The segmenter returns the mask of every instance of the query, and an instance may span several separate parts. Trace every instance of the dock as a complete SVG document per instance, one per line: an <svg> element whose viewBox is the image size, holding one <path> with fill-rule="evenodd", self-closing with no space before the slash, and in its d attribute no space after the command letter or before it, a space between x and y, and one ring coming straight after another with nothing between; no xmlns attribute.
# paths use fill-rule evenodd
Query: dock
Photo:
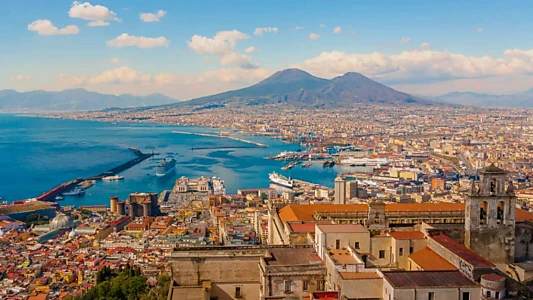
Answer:
<svg viewBox="0 0 533 300"><path fill-rule="evenodd" d="M150 153L146 154L135 148L128 148L133 151L136 156L136 158L122 164L98 175L86 178L79 178L63 183L44 193L37 197L36 199L40 201L55 201L55 197L71 189L76 186L82 182L89 180L101 180L103 177L115 175L136 165L149 158L158 154L156 153Z"/></svg>

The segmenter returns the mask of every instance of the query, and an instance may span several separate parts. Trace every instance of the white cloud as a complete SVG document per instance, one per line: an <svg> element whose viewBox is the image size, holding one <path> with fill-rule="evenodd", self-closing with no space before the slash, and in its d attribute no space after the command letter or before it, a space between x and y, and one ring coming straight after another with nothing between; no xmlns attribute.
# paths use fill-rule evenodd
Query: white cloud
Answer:
<svg viewBox="0 0 533 300"><path fill-rule="evenodd" d="M320 35L313 33L312 32L309 36L309 38L313 40L317 40L320 39Z"/></svg>
<svg viewBox="0 0 533 300"><path fill-rule="evenodd" d="M322 28L326 27L326 25L324 24L320 24L321 29Z"/></svg>
<svg viewBox="0 0 533 300"><path fill-rule="evenodd" d="M258 68L258 66L251 63L251 61L252 57L234 52L226 54L220 58L220 63L225 66L228 65L235 65L241 67L239 68L247 69L251 69Z"/></svg>
<svg viewBox="0 0 533 300"><path fill-rule="evenodd" d="M72 18L77 18L85 20L94 21L121 21L117 17L115 13L104 6L100 5L93 5L88 2L81 3L76 1L74 1L69 11L69 16Z"/></svg>
<svg viewBox="0 0 533 300"><path fill-rule="evenodd" d="M30 76L26 75L18 75L11 77L10 80L13 81L26 81L30 80Z"/></svg>
<svg viewBox="0 0 533 300"><path fill-rule="evenodd" d="M162 17L165 16L166 12L167 11L162 10L158 10L157 13L141 13L140 15L140 19L144 22L148 22L146 23L153 22L159 22Z"/></svg>
<svg viewBox="0 0 533 300"><path fill-rule="evenodd" d="M110 84L133 83L139 83L148 82L152 80L152 76L148 74L143 74L130 68L126 66L124 66L111 70L106 71L94 77L90 78L90 84Z"/></svg>
<svg viewBox="0 0 533 300"><path fill-rule="evenodd" d="M189 47L197 53L202 53L223 54L227 53L232 52L235 47L237 41L243 39L249 39L250 37L243 33L236 30L230 31L222 31L218 32L215 36L211 38L197 35L193 35L190 41L187 42Z"/></svg>
<svg viewBox="0 0 533 300"><path fill-rule="evenodd" d="M119 64L121 61L121 59L116 57L111 57L109 60L110 63L113 64Z"/></svg>
<svg viewBox="0 0 533 300"><path fill-rule="evenodd" d="M347 53L342 51L324 52L316 57L307 60L294 66L308 71L318 76L329 78L341 75L347 72L360 72L367 76L389 83L399 83L404 82L413 84L422 82L450 80L454 79L490 77L517 74L533 74L533 50L509 49L503 52L503 56L496 58L485 56L471 56L443 51L433 51L428 43L423 43L419 49L407 50L395 55L389 55L377 52L366 54Z"/></svg>
<svg viewBox="0 0 533 300"><path fill-rule="evenodd" d="M297 26L293 29L296 30L300 30L304 28L305 27L299 26Z"/></svg>
<svg viewBox="0 0 533 300"><path fill-rule="evenodd" d="M413 40L409 37L402 37L400 41L400 44L404 45L409 43Z"/></svg>
<svg viewBox="0 0 533 300"><path fill-rule="evenodd" d="M343 29L339 26L338 26L333 29L333 33L336 34L340 33L342 30Z"/></svg>
<svg viewBox="0 0 533 300"><path fill-rule="evenodd" d="M27 26L27 30L36 32L40 35L70 35L79 33L79 28L74 25L69 25L63 28L59 29L53 25L50 20L40 19L33 22Z"/></svg>
<svg viewBox="0 0 533 300"><path fill-rule="evenodd" d="M84 75L71 75L61 73L57 75L57 83L59 88L62 89L67 88L84 86L86 84L89 77Z"/></svg>
<svg viewBox="0 0 533 300"><path fill-rule="evenodd" d="M256 28L254 32L254 35L258 36L263 35L264 32L273 32L275 35L278 31L278 28L274 27L265 27L261 28Z"/></svg>
<svg viewBox="0 0 533 300"><path fill-rule="evenodd" d="M96 21L92 21L87 24L90 27L96 27L109 26L110 24L109 22L100 20L94 20Z"/></svg>
<svg viewBox="0 0 533 300"><path fill-rule="evenodd" d="M478 28L477 27L476 32L480 33L483 32L483 28Z"/></svg>
<svg viewBox="0 0 533 300"><path fill-rule="evenodd" d="M126 33L123 33L114 39L107 41L107 45L111 47L116 47L120 48L125 47L137 47L143 49L161 47L168 47L170 42L169 40L162 36L155 38L151 38L139 36L132 36Z"/></svg>
<svg viewBox="0 0 533 300"><path fill-rule="evenodd" d="M245 51L247 53L254 53L259 52L261 51L257 48L253 46L246 48Z"/></svg>

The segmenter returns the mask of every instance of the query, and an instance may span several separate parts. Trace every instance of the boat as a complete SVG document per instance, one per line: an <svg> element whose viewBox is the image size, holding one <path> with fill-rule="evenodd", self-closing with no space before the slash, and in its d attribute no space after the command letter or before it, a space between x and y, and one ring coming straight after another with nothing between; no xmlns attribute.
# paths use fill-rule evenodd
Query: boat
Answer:
<svg viewBox="0 0 533 300"><path fill-rule="evenodd" d="M308 168L313 164L310 162L306 162L308 163L304 163L302 164L302 168Z"/></svg>
<svg viewBox="0 0 533 300"><path fill-rule="evenodd" d="M293 181L291 177L288 177L288 178L282 175L275 172L273 172L269 174L269 178L271 183L275 184L292 189L293 187Z"/></svg>
<svg viewBox="0 0 533 300"><path fill-rule="evenodd" d="M176 164L176 160L174 159L172 159L168 160L164 159L161 164L159 164L156 168L156 176L160 177L164 177L165 176L173 170L174 170Z"/></svg>
<svg viewBox="0 0 533 300"><path fill-rule="evenodd" d="M103 181L114 181L123 180L124 178L124 177L119 175L115 175L113 176L107 176L102 178Z"/></svg>
<svg viewBox="0 0 533 300"><path fill-rule="evenodd" d="M61 201L65 199L64 198L62 195L58 195L54 198L56 202L57 201Z"/></svg>
<svg viewBox="0 0 533 300"><path fill-rule="evenodd" d="M211 180L213 187L213 194L218 195L225 195L226 193L225 184L224 180L221 179L215 176L213 176Z"/></svg>
<svg viewBox="0 0 533 300"><path fill-rule="evenodd" d="M82 182L77 185L80 186L83 190L84 188L84 190L89 188L93 186L96 182L97 181L91 180L86 180Z"/></svg>
<svg viewBox="0 0 533 300"><path fill-rule="evenodd" d="M333 167L335 164L335 162L330 160L328 160L323 163L323 167Z"/></svg>
<svg viewBox="0 0 533 300"><path fill-rule="evenodd" d="M77 187L72 190L65 192L63 192L63 196L83 196L85 193L86 192L82 189Z"/></svg>

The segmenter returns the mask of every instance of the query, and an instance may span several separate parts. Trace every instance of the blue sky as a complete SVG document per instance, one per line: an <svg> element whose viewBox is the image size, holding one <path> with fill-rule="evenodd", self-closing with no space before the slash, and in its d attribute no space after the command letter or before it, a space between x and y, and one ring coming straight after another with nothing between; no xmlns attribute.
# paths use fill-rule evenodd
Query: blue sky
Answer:
<svg viewBox="0 0 533 300"><path fill-rule="evenodd" d="M474 91L492 93L511 93L533 88L533 19L528 15L533 9L532 1L249 1L97 1L87 2L27 0L4 0L0 6L0 36L3 42L0 48L0 89L32 90L36 89L55 90L80 87L101 92L142 94L161 92L180 99L186 99L253 84L276 71L290 67L299 67L317 76L331 78L349 71L355 71L394 87L414 94L439 94L454 91ZM255 34L258 28L266 28L261 35Z"/></svg>

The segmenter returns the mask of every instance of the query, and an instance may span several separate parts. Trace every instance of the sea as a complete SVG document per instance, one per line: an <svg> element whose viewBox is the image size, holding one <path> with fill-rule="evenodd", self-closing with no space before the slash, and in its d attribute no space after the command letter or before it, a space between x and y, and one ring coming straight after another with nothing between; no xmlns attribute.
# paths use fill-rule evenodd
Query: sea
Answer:
<svg viewBox="0 0 533 300"><path fill-rule="evenodd" d="M216 149L217 147L245 146L249 144L219 136L205 136L176 133L172 131L219 134L221 130L211 128L148 123L112 123L93 121L57 119L0 114L0 197L8 202L36 197L56 186L69 180L97 175L134 158L134 154L129 148L136 148L146 153L155 151L158 155L120 173L125 179L120 181L108 182L99 181L92 187L88 189L84 197L65 197L60 205L109 205L109 196L116 196L125 200L131 192L159 192L172 189L176 179L182 176L193 177L203 176L208 177L217 176L225 181L227 193L234 194L239 189L270 187L268 174L274 171L295 178L331 187L338 172L348 172L350 167L323 168L322 163L317 162L308 168L303 168L299 165L290 170L282 171L281 167L288 162L268 160L264 157L275 155L283 151L305 150L299 144L287 144L278 139L254 136L236 135L240 138L269 145L267 148ZM155 177L155 167L165 158L173 158L177 160L176 170L163 177ZM210 149L198 150L193 147L210 147Z"/></svg>

